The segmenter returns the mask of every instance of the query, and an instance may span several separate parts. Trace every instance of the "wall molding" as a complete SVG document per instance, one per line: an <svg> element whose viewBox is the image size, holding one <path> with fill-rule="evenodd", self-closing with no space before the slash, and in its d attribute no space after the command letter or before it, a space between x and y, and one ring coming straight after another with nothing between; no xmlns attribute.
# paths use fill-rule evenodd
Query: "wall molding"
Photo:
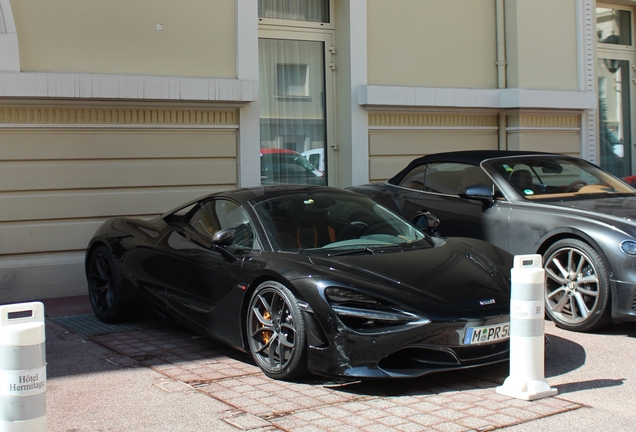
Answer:
<svg viewBox="0 0 636 432"><path fill-rule="evenodd" d="M223 110L201 109L156 109L109 107L87 107L83 108L73 107L0 107L0 125L58 125L75 126L79 125L102 126L112 125L117 126L125 125L130 126L208 126L213 125L238 128L238 110L234 109Z"/></svg>
<svg viewBox="0 0 636 432"><path fill-rule="evenodd" d="M174 101L198 101L221 102L244 104L258 100L258 82L250 80L230 79L171 77L123 75L43 73L20 73L0 73L0 97L82 98L89 99L110 99Z"/></svg>
<svg viewBox="0 0 636 432"><path fill-rule="evenodd" d="M580 110L595 109L597 101L596 93L589 91L582 92L570 91L535 90L511 88L505 89L479 89L379 86L368 85L358 87L358 103L367 109L372 109L380 107L434 108L497 109L541 109Z"/></svg>
<svg viewBox="0 0 636 432"><path fill-rule="evenodd" d="M498 117L494 115L447 114L431 113L369 113L369 129L382 128L440 128L449 127L453 128L464 127L478 127L497 128L498 124Z"/></svg>
<svg viewBox="0 0 636 432"><path fill-rule="evenodd" d="M508 127L529 128L538 128L551 129L556 128L577 129L581 128L581 115L553 115L531 114L522 114L520 115L512 115L508 116Z"/></svg>

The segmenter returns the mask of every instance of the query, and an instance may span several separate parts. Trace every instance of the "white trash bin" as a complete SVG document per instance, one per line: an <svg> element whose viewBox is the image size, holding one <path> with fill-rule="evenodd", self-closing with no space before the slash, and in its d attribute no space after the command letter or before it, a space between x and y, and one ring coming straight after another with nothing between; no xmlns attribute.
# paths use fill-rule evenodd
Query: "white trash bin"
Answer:
<svg viewBox="0 0 636 432"><path fill-rule="evenodd" d="M0 432L46 432L47 425L46 416L46 373L44 307L39 301L29 303L13 304L0 306Z"/></svg>

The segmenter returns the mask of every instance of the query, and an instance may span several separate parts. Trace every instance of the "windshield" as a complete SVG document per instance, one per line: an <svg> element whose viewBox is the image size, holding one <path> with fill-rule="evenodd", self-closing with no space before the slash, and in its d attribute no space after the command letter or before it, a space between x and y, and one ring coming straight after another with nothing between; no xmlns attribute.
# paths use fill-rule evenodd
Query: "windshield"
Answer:
<svg viewBox="0 0 636 432"><path fill-rule="evenodd" d="M364 197L351 194L329 194L322 192L281 196L257 204L254 208L265 228L268 237L276 250L295 252L301 250L370 248L380 246L392 246L414 242L427 238L424 234L383 207Z"/></svg>
<svg viewBox="0 0 636 432"><path fill-rule="evenodd" d="M484 165L496 171L521 195L527 199L532 200L559 198L583 198L591 196L614 196L622 194L636 194L635 190L622 181L597 167L583 160L554 157L533 156L534 157L508 158L484 162Z"/></svg>

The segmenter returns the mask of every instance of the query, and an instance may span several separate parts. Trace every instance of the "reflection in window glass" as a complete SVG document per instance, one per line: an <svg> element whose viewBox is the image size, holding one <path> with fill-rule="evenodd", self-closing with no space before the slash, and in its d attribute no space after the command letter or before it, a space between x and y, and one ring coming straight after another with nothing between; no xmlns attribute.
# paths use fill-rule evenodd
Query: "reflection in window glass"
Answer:
<svg viewBox="0 0 636 432"><path fill-rule="evenodd" d="M324 164L318 169L310 164L303 155L309 155L311 151L320 153L323 160L326 153L325 74L324 61L324 43L320 41L306 41L260 38L259 43L259 67L261 162L261 184L326 184L328 169Z"/></svg>
<svg viewBox="0 0 636 432"><path fill-rule="evenodd" d="M260 18L267 18L314 22L325 23L329 23L329 0L258 0L258 12Z"/></svg>
<svg viewBox="0 0 636 432"><path fill-rule="evenodd" d="M596 7L597 31L597 41L600 43L624 45L627 46L631 45L631 15L629 11L609 8Z"/></svg>
<svg viewBox="0 0 636 432"><path fill-rule="evenodd" d="M631 174L631 145L631 123L629 62L621 60L609 59L599 59L597 69L599 108L599 121L600 157L601 167L618 177L625 177Z"/></svg>
<svg viewBox="0 0 636 432"><path fill-rule="evenodd" d="M307 64L277 64L277 93L278 97L309 97L308 80L308 73L309 69Z"/></svg>

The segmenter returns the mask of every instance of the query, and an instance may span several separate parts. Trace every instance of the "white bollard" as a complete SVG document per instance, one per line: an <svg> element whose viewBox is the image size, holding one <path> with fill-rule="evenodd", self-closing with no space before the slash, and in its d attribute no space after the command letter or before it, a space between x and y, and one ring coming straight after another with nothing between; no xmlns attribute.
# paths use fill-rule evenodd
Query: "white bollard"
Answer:
<svg viewBox="0 0 636 432"><path fill-rule="evenodd" d="M44 307L41 302L33 302L0 306L0 432L46 432L47 427L46 412L46 373Z"/></svg>
<svg viewBox="0 0 636 432"><path fill-rule="evenodd" d="M510 374L502 386L496 387L496 393L525 400L533 400L556 395L558 390L550 387L544 376L545 327L544 318L545 302L544 298L545 284L545 271L542 266L542 255L519 255L514 257L514 264L511 273L510 351Z"/></svg>

